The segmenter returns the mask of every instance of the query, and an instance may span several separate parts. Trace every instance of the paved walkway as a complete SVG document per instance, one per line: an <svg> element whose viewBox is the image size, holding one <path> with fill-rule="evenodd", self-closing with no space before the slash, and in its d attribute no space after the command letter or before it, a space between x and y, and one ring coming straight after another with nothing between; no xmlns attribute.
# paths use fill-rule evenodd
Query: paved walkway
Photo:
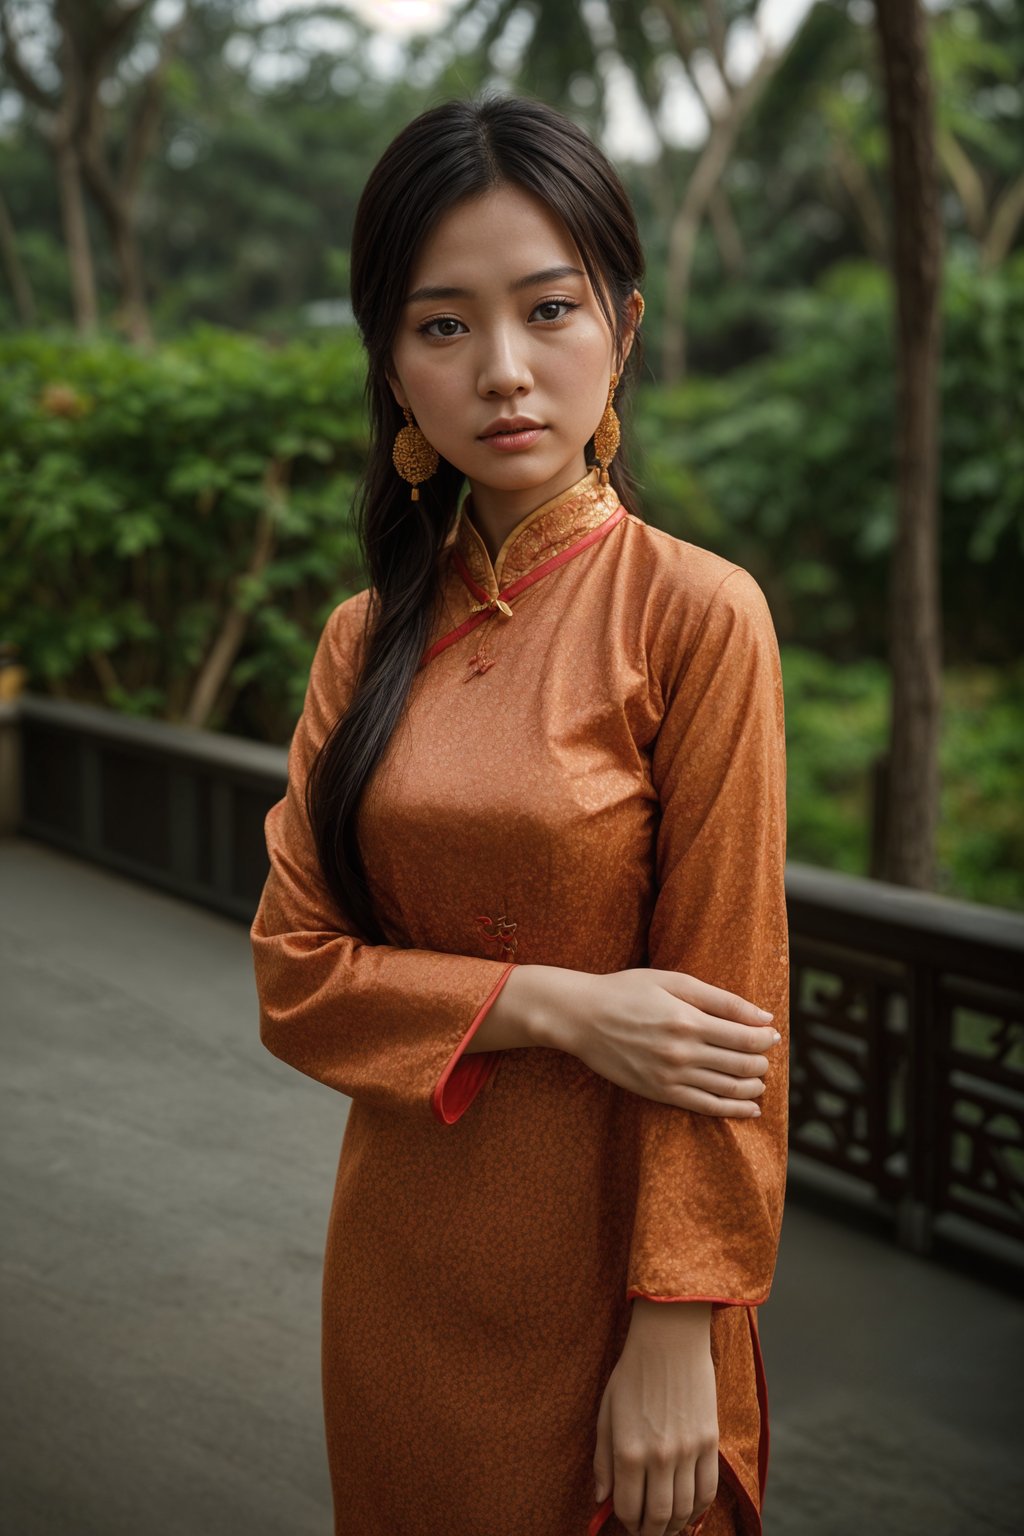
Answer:
<svg viewBox="0 0 1024 1536"><path fill-rule="evenodd" d="M320 1415L318 1335L322 1244L347 1100L276 1061L260 1044L246 928L28 841L0 840L0 1149L4 1165L0 1191L0 1533L27 1536L331 1536L330 1499ZM1009 1536L1021 1529L1024 1309L1004 1292L908 1255L789 1200L773 1295L760 1314L771 1404L771 1450L765 1536Z"/></svg>

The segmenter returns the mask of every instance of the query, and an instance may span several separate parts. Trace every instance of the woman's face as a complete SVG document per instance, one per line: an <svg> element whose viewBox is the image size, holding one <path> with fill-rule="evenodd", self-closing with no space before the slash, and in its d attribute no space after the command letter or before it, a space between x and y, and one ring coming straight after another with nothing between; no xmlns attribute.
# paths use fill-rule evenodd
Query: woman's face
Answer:
<svg viewBox="0 0 1024 1536"><path fill-rule="evenodd" d="M424 244L411 270L405 303L392 348L394 370L388 378L399 405L408 407L427 440L468 478L477 502L480 489L491 502L525 492L536 505L585 474L584 447L603 415L614 367L613 338L566 227L541 199L517 185L506 184L449 209ZM541 429L504 448L485 440L498 418L529 417Z"/></svg>

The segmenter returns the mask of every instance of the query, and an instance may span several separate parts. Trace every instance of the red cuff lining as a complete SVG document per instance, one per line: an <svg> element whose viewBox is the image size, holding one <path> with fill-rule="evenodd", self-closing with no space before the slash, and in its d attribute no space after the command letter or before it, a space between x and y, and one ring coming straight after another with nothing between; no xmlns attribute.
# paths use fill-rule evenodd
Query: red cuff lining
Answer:
<svg viewBox="0 0 1024 1536"><path fill-rule="evenodd" d="M483 1003L444 1069L433 1091L430 1104L435 1117L444 1124L454 1124L473 1101L497 1066L500 1052L476 1052L464 1055L467 1046L495 1000L517 962L510 962Z"/></svg>

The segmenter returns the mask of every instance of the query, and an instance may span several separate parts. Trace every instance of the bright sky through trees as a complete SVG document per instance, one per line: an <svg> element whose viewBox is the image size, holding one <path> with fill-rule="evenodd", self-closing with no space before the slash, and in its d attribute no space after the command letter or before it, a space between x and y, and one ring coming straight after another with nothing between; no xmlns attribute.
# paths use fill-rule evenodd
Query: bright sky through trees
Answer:
<svg viewBox="0 0 1024 1536"><path fill-rule="evenodd" d="M370 61L380 75L392 75L402 67L402 41L411 34L442 29L455 0L349 0L350 7L377 30ZM658 150L644 111L624 70L620 89L614 94L618 104L610 125L605 147L613 156L638 160L652 159ZM680 66L672 85L664 125L666 138L679 145L698 145L705 137L705 116ZM764 0L760 8L764 35L777 46L789 38L813 0ZM744 79L764 47L753 29L730 28L730 59L735 79ZM305 5L305 0L258 0L258 11L268 18L282 16ZM702 81L712 100L718 77L712 65ZM331 22L311 23L318 28L331 29ZM325 47L330 45L326 29L321 35ZM870 0L863 0L866 10L870 11Z"/></svg>

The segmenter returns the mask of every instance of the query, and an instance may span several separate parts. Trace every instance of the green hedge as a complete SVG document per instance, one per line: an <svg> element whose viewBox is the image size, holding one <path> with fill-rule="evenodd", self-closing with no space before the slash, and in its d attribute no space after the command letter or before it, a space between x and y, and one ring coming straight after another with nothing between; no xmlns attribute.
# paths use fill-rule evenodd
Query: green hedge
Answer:
<svg viewBox="0 0 1024 1536"><path fill-rule="evenodd" d="M32 687L173 720L186 718L203 668L232 611L246 621L229 674L199 723L283 739L300 705L314 637L336 600L363 583L348 511L366 442L359 347L352 336L272 350L256 339L203 327L177 343L144 357L110 339L82 346L66 338L26 337L0 345L0 622L3 639L18 643ZM257 571L250 567L265 540L270 555Z"/></svg>

